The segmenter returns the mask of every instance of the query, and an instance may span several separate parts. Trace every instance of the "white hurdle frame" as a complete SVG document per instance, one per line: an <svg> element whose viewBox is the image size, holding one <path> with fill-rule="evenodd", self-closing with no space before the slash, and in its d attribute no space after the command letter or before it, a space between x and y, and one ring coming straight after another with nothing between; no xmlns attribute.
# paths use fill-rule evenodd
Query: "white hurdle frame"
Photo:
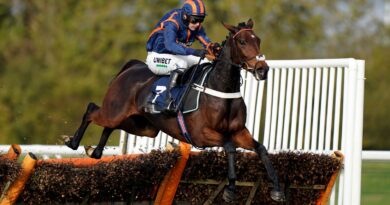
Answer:
<svg viewBox="0 0 390 205"><path fill-rule="evenodd" d="M322 60L295 60L267 61L271 68L267 82L267 109L263 142L266 147L271 151L292 150L309 151L320 153L328 153L339 149L345 156L344 168L338 181L338 204L360 204L361 176L363 110L364 88L364 61L352 59L324 59ZM335 204L335 188L330 204ZM289 73L286 86L284 73ZM283 148L280 145L280 141L283 137ZM280 133L283 128L283 136ZM289 139L290 143L286 146Z"/></svg>

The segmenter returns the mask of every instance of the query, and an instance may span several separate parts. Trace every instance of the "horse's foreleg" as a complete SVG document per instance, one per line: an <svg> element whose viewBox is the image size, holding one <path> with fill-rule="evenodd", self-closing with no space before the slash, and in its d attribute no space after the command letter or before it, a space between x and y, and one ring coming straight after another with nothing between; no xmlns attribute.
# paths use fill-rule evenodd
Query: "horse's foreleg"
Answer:
<svg viewBox="0 0 390 205"><path fill-rule="evenodd" d="M254 139L247 129L243 129L243 130L239 132L232 136L232 139L236 146L244 148L244 149L253 150L258 154L262 161L265 166L268 176L271 180L273 184L273 189L271 192L271 198L276 201L284 201L284 194L281 190L279 183L277 174L276 173L268 156L268 153L265 147Z"/></svg>
<svg viewBox="0 0 390 205"><path fill-rule="evenodd" d="M91 158L100 159L103 153L103 150L111 133L112 133L114 129L110 128L104 128L102 135L98 144L96 148L91 148L93 147L87 146L85 147L87 155L91 157Z"/></svg>
<svg viewBox="0 0 390 205"><path fill-rule="evenodd" d="M87 109L83 116L82 121L80 126L75 133L73 137L69 137L66 139L64 139L67 146L74 150L77 150L79 146L81 140L87 128L91 121L89 118L89 115L100 108L100 107L93 103L89 103L87 107Z"/></svg>
<svg viewBox="0 0 390 205"><path fill-rule="evenodd" d="M228 183L229 181L228 187L224 190L223 199L227 202L231 202L235 200L236 198L235 194L236 186L236 181L237 177L235 171L235 160L236 148L233 143L234 142L228 141L224 144L225 153L226 152L227 153L228 163Z"/></svg>
<svg viewBox="0 0 390 205"><path fill-rule="evenodd" d="M262 161L265 166L268 176L271 180L273 184L273 189L271 192L271 198L276 201L284 201L285 199L284 193L282 192L279 184L278 177L276 173L268 156L268 152L265 147L265 146L261 144L254 140L253 139L255 146L255 150L256 152L260 157Z"/></svg>

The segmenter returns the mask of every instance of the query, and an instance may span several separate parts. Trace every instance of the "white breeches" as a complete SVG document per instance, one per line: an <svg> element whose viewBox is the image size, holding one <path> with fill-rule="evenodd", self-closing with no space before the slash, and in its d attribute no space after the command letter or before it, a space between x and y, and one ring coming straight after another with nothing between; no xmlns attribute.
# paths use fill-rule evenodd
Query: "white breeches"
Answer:
<svg viewBox="0 0 390 205"><path fill-rule="evenodd" d="M171 71L178 69L178 68L183 69L187 69L191 66L197 64L199 61L200 57L199 57L192 55L181 55L165 54L153 52L148 52L146 63L151 71L155 74L158 75L169 75ZM206 58L201 61L201 65L203 63L210 62Z"/></svg>

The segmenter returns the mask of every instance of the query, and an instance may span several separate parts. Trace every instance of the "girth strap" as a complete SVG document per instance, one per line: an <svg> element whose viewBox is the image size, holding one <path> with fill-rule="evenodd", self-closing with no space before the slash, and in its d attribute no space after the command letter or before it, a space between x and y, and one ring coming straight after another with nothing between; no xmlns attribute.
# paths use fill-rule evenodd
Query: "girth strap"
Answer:
<svg viewBox="0 0 390 205"><path fill-rule="evenodd" d="M179 110L178 113L177 120L181 131L184 137L187 142L188 143L192 145L193 145L193 143L191 139L191 137L186 127L186 126L183 115L181 110Z"/></svg>
<svg viewBox="0 0 390 205"><path fill-rule="evenodd" d="M199 147L195 145L194 144L191 139L191 136L187 129L184 118L183 114L181 110L178 111L177 119L179 126L180 129L186 141L194 147L198 149L202 149L203 150L206 148L204 147Z"/></svg>

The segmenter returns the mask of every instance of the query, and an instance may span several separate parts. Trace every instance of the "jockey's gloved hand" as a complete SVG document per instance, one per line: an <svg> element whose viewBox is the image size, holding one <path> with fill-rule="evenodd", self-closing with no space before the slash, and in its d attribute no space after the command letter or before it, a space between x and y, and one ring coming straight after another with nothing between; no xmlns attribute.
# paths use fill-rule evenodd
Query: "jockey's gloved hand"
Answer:
<svg viewBox="0 0 390 205"><path fill-rule="evenodd" d="M206 50L202 49L195 49L194 55L199 57L204 58L207 52Z"/></svg>
<svg viewBox="0 0 390 205"><path fill-rule="evenodd" d="M222 46L218 43L217 42L215 43L210 43L209 47L208 45L208 50L209 54L214 56L217 57L218 57L222 50Z"/></svg>

